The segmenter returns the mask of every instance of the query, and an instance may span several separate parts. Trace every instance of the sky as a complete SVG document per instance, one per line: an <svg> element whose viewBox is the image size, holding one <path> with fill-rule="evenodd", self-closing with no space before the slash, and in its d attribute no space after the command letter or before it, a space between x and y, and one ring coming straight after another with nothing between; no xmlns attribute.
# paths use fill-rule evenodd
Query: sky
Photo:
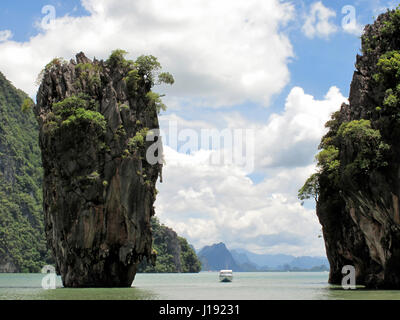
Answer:
<svg viewBox="0 0 400 320"><path fill-rule="evenodd" d="M196 249L222 241L231 249L242 248L258 253L324 256L325 250L314 202L310 200L302 204L297 198L297 192L309 175L316 171L315 157L321 137L326 131L324 124L348 97L356 56L360 51L360 37L363 27L388 8L397 6L397 1L371 0L321 1L233 0L88 0L56 1L2 0L0 4L0 70L12 83L35 99L37 88L35 81L41 69L56 56L71 59L82 50L89 58L106 59L114 49L120 48L129 52L127 58L133 59L143 54L152 54L158 58L164 70L174 75L174 86L159 85L155 91L165 94L164 101L169 108L159 116L163 137L165 161L162 183L156 184L159 191L155 204L156 216L164 223L193 244Z"/></svg>

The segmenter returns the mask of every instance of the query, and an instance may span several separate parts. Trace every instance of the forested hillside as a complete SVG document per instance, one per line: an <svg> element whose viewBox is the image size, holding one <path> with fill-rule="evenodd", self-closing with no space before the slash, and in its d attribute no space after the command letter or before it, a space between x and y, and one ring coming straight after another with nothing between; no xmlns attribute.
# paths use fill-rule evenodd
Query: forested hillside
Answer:
<svg viewBox="0 0 400 320"><path fill-rule="evenodd" d="M157 256L156 262L155 266L144 261L139 266L139 272L199 272L201 269L201 263L192 247L188 243L186 239L177 235L175 231L161 224L157 218L153 217L151 221L153 233L153 249Z"/></svg>
<svg viewBox="0 0 400 320"><path fill-rule="evenodd" d="M41 177L42 173L40 153L38 145L38 136L37 125L33 114L30 109L30 103L27 99L22 109L23 101L29 97L23 92L15 88L0 71L0 272L38 272L46 263L50 262L50 256L46 247L43 227Z"/></svg>

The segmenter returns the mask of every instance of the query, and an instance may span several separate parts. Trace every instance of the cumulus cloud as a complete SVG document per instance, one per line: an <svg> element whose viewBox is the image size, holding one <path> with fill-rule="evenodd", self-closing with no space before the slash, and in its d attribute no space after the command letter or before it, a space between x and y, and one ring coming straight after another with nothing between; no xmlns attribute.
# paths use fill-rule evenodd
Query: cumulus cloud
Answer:
<svg viewBox="0 0 400 320"><path fill-rule="evenodd" d="M0 33L0 43L8 40L12 38L13 35L11 31L9 30L1 30Z"/></svg>
<svg viewBox="0 0 400 320"><path fill-rule="evenodd" d="M22 43L11 41L9 36L0 44L0 69L13 83L33 96L36 90L34 83L36 76L47 62L55 56L69 58L81 50L90 57L107 58L111 50L121 47L130 52L130 58L143 54L152 54L159 57L161 64L174 75L176 82L171 88L161 88L168 96L167 104L178 112L160 118L161 127L170 130L163 122L176 122L178 131L189 128L201 133L201 129L244 128L253 129L256 137L255 169L264 173L265 180L255 185L248 176L249 170L235 163L214 165L209 159L221 150L199 149L189 153L179 152L169 144L164 148L166 161L156 203L156 211L162 222L173 228L197 247L224 240L231 247L241 247L258 252L321 255L325 252L323 242L319 237L320 226L313 211L301 206L296 197L298 189L315 168L313 157L329 116L345 100L337 88L332 87L323 100L318 100L296 87L291 90L283 112L272 114L265 124L251 122L239 114L219 114L209 121L185 119L179 109L186 104L217 107L251 101L267 106L272 95L280 92L289 81L288 60L293 56L291 43L281 29L293 16L293 5L277 0L264 1L252 0L239 2L202 0L186 1L171 0L129 1L83 0L82 3L91 15L84 17L58 17L50 28ZM324 36L330 33L330 10L317 3L309 26L305 27L313 36Z"/></svg>
<svg viewBox="0 0 400 320"><path fill-rule="evenodd" d="M203 150L190 155L179 153L167 146L165 149L166 165L163 171L164 178L163 183L158 185L159 193L156 202L156 211L161 221L175 229L178 233L184 236L198 248L216 242L223 241L231 247L240 247L259 252L323 255L324 251L323 242L318 238L320 227L314 212L301 206L292 189L300 187L304 179L313 170L312 166L308 168L295 168L276 172L275 177L257 185L253 184L244 171L239 168L224 166L211 166L208 161L207 152ZM282 187L287 183L291 184L290 193ZM280 183L275 183L273 179L279 179Z"/></svg>
<svg viewBox="0 0 400 320"><path fill-rule="evenodd" d="M173 87L164 89L171 100L180 103L171 103L172 107L188 101L192 104L216 107L235 104L247 101L253 101L268 105L271 96L279 92L289 82L288 59L292 57L292 47L286 35L279 30L293 17L293 5L276 0L266 1L253 0L233 2L226 0L216 2L211 0L182 1L176 0L145 0L131 1L83 0L82 4L90 12L90 16L80 17L57 17L50 28L40 33L24 43L7 41L0 44L0 69L18 87L33 95L36 90L34 83L36 76L47 62L56 56L68 59L78 52L83 50L89 57L107 58L111 50L121 47L129 51L132 58L142 54L152 54L159 57L161 64L174 75L176 81Z"/></svg>
<svg viewBox="0 0 400 320"><path fill-rule="evenodd" d="M284 110L280 113L272 113L266 124L262 124L248 121L237 114L231 117L228 115L224 117L231 126L243 126L254 129L255 134L255 165L257 170L264 170L279 167L292 167L305 166L313 162L314 155L321 138L326 131L325 124L332 113L338 110L343 102L347 102L347 99L342 95L337 87L333 86L328 91L323 100L316 100L312 95L306 94L302 88L298 87L293 87L286 99Z"/></svg>
<svg viewBox="0 0 400 320"><path fill-rule="evenodd" d="M337 31L337 27L335 25L331 20L332 18L336 17L336 13L332 9L325 7L321 1L319 1L312 4L310 10L309 14L306 18L305 22L302 28L302 30L307 37L310 38L318 37L322 38L326 38Z"/></svg>
<svg viewBox="0 0 400 320"><path fill-rule="evenodd" d="M302 166L308 164L313 160L313 156L322 136L326 132L325 123L329 119L331 114L339 109L342 103L348 100L342 95L337 87L331 87L325 96L323 100L316 100L312 95L306 94L302 88L298 87L294 87L290 92L286 100L284 112L280 114L273 114L265 127L261 127L258 131L257 150L263 150L264 155L260 154L255 157L259 160L259 167L273 167L277 166L285 167Z"/></svg>
<svg viewBox="0 0 400 320"><path fill-rule="evenodd" d="M349 24L344 24L343 27L344 32L357 36L361 36L362 32L363 32L364 26L357 23L347 23Z"/></svg>
<svg viewBox="0 0 400 320"><path fill-rule="evenodd" d="M221 154L229 147L234 155L237 148L241 149L241 155L247 162L254 161L253 165L247 168L258 172L272 169L278 167L284 167L288 168L308 165L312 162L321 138L326 131L325 124L333 112L338 110L342 103L348 101L334 85L328 91L322 100L315 99L312 95L306 94L302 88L298 87L292 88L285 102L284 110L280 113L272 113L266 123L250 121L241 114L236 112L226 112L218 114L218 122L212 121L187 120L174 113L160 117L160 122L164 138L163 142L178 151L182 152L180 146L189 144L189 140L193 140L189 151L195 151L201 149L201 134L214 130L222 142L228 136L223 133L228 132L233 139L225 144L221 142L219 150ZM210 156L217 156L215 150ZM232 157L234 162L239 158ZM248 130L252 135L247 135ZM222 161L224 156L220 155ZM234 135L239 132L239 136ZM241 136L241 140L236 139Z"/></svg>
<svg viewBox="0 0 400 320"><path fill-rule="evenodd" d="M294 87L289 94L282 113L272 114L265 125L256 125L237 114L226 115L223 120L229 128L248 126L253 128L257 135L255 151L256 170L264 172L265 180L255 185L248 176L248 172L238 165L228 165L223 163L216 165L210 164L210 158L215 151L202 149L188 154L180 153L170 147L165 147L166 166L164 168L164 183L157 185L160 191L156 203L156 211L161 220L189 239L198 248L216 242L223 241L231 247L240 247L259 252L270 253L285 253L297 255L324 255L323 240L317 236L322 232L314 211L301 206L297 198L297 192L309 175L315 171L314 157L321 137L326 131L324 125L331 113L337 110L345 99L336 87L331 87L323 100L318 100L307 94L300 87ZM180 124L190 126L190 121L174 117ZM193 127L200 127L203 123L195 122Z"/></svg>
<svg viewBox="0 0 400 320"><path fill-rule="evenodd" d="M373 13L374 13L374 16L378 16L378 15L387 11L387 9L395 9L398 5L399 4L397 0L373 0L371 4Z"/></svg>

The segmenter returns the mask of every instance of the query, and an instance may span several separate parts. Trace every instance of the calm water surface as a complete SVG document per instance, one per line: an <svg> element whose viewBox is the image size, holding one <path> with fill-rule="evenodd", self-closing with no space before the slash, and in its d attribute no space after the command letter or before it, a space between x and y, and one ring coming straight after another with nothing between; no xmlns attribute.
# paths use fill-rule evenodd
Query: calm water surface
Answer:
<svg viewBox="0 0 400 320"><path fill-rule="evenodd" d="M120 300L155 299L162 299L183 300L188 299L199 300L225 300L238 299L242 300L301 299L400 299L400 291L378 291L361 289L353 290L345 290L327 283L329 273L323 272L298 272L234 273L233 283L219 283L217 272L203 272L198 274L137 274L132 288L98 288L76 289L62 287L61 278L57 276L57 288L53 290L45 290L40 286L44 274L0 274L0 299L23 299L38 300L71 299L75 300L82 299L99 299L103 300L116 299Z"/></svg>

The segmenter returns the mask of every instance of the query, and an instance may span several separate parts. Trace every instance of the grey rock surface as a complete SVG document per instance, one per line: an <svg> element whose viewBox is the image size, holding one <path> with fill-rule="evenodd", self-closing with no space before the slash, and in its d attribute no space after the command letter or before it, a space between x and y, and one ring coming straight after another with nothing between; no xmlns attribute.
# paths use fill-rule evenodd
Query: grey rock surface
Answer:
<svg viewBox="0 0 400 320"><path fill-rule="evenodd" d="M150 219L154 213L155 185L163 164L150 165L145 158L146 149L151 142L144 142L142 146L131 146L132 138L144 128L157 129L159 125L156 109L148 107L146 95L151 87L142 76L138 78L135 92L129 92L126 83L126 75L132 69L121 65L108 65L105 61L90 60L82 52L76 55L76 61L64 62L56 60L45 70L37 96L37 104L34 109L40 128L40 145L44 170L43 195L46 238L56 260L56 271L61 274L64 287L130 287L136 272L136 267L143 257L152 258L152 237ZM56 110L55 105L72 97L79 97L85 101L86 107L92 113L67 112L68 107L62 112Z"/></svg>

